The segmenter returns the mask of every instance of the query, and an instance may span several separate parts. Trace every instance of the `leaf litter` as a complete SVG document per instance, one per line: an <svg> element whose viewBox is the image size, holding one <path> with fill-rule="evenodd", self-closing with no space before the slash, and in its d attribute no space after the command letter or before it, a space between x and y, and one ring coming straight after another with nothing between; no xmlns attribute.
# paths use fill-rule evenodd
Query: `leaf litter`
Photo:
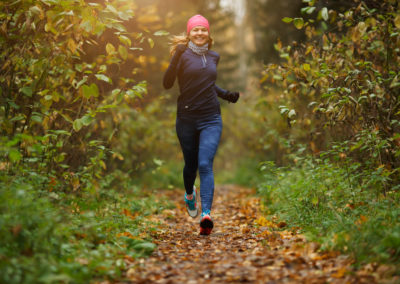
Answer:
<svg viewBox="0 0 400 284"><path fill-rule="evenodd" d="M219 186L215 191L212 215L214 222L214 228L210 236L199 236L199 217L194 219L188 216L183 200L183 190L165 191L161 192L175 202L176 208L164 211L151 217L152 221L159 222L158 230L150 233L157 248L147 259L139 259L125 258L126 269L124 277L130 283L272 283L395 283L391 281L384 281L379 275L379 269L369 264L357 270L353 267L351 258L333 251L319 251L320 246L316 243L306 241L305 237L292 229L285 230L287 224L283 222L274 222L266 219L260 210L260 200L255 196L255 190L232 185Z"/></svg>

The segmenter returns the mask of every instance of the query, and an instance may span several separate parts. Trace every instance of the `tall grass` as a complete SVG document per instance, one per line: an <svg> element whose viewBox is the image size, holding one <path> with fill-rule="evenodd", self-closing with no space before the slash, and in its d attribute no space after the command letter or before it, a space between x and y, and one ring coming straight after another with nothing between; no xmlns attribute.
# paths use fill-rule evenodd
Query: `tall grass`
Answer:
<svg viewBox="0 0 400 284"><path fill-rule="evenodd" d="M84 189L78 192L70 192L41 190L44 184L52 181L46 177L26 173L19 176L8 176L3 172L0 177L0 283L85 283L99 279L119 279L125 267L124 259L147 256L155 248L149 233L156 225L146 221L146 215L155 214L170 206L166 200L158 200L150 193L132 185L130 180L120 172L105 177L99 181L97 193L89 192Z"/></svg>
<svg viewBox="0 0 400 284"><path fill-rule="evenodd" d="M379 182L371 183L371 179L379 176L379 169L373 171L361 169L357 163L347 163L338 165L326 159L317 159L308 157L298 160L295 166L288 168L278 168L271 161L263 164L264 181L258 186L258 191L266 205L267 211L266 213L287 221L290 226L299 226L309 239L320 242L323 249L335 249L352 255L355 259L357 265L368 262L394 263L400 267L400 192L394 189L386 192L379 188Z"/></svg>

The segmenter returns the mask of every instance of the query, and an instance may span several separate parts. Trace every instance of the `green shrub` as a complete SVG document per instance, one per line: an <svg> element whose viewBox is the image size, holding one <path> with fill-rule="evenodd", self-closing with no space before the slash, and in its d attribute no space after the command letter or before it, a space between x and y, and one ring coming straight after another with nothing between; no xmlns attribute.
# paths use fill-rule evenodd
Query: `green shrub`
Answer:
<svg viewBox="0 0 400 284"><path fill-rule="evenodd" d="M384 195L381 190L376 191L368 188L369 182L374 175L379 176L379 168L372 172L361 169L359 164L350 162L345 166L331 162L327 159L308 157L303 159L299 158L296 165L290 168L278 168L271 162L264 163L262 167L264 174L264 182L260 184L258 190L267 206L267 214L277 216L281 219L286 220L289 225L295 227L299 226L310 239L323 243L322 248L338 249L354 256L358 264L366 262L392 262L399 263L400 247L400 225L398 221L400 217L400 193L395 190L390 190Z"/></svg>
<svg viewBox="0 0 400 284"><path fill-rule="evenodd" d="M305 6L301 11L303 17L295 18L284 17L283 21L291 24L306 34L307 38L304 42L294 42L289 46L283 46L280 41L274 45L283 61L279 64L268 64L262 74L264 85L281 91L280 96L275 96L274 109L279 110L289 127L284 133L280 132L277 140L284 137L306 145L308 152L314 154L331 149L332 142L352 142L350 150L346 154L351 156L361 164L362 168L376 168L380 166L382 171L387 170L387 176L380 175L381 190L386 190L393 185L392 180L399 180L400 161L399 156L400 107L398 103L400 64L399 48L400 17L398 11L398 1L391 0L373 1L351 1L345 5L339 1L304 1ZM269 123L270 128L278 130L280 125Z"/></svg>
<svg viewBox="0 0 400 284"><path fill-rule="evenodd" d="M262 180L262 176L256 159L251 159L248 157L243 157L235 159L235 167L231 170L227 170L219 172L215 172L216 178L216 183L221 184L235 184L244 186L249 187L256 187Z"/></svg>
<svg viewBox="0 0 400 284"><path fill-rule="evenodd" d="M121 276L121 272L124 268L124 256L136 258L148 255L155 247L148 233L156 225L146 220L146 216L158 213L170 206L165 200L157 201L153 195L141 191L122 175L117 173L106 177L101 182L95 195L90 191L83 190L74 194L41 190L42 183L51 181L34 173L14 177L0 174L0 283L52 283L56 282L77 283L85 283L94 279L115 279ZM112 188L119 184L118 191Z"/></svg>

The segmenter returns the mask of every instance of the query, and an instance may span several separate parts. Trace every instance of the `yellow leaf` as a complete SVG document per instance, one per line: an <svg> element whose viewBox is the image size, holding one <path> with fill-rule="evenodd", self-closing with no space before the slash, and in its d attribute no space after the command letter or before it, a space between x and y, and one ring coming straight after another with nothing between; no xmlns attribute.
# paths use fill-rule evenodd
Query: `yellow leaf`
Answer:
<svg viewBox="0 0 400 284"><path fill-rule="evenodd" d="M265 217L262 216L258 218L255 222L255 224L256 224L263 227L266 226L271 227L275 227L275 224L265 218Z"/></svg>
<svg viewBox="0 0 400 284"><path fill-rule="evenodd" d="M366 32L367 28L366 24L364 23L366 22L359 22L357 26L357 28L359 31L362 36L365 32Z"/></svg>
<svg viewBox="0 0 400 284"><path fill-rule="evenodd" d="M313 50L314 46L310 45L311 46L308 46L306 51L305 54L307 55L308 54Z"/></svg>
<svg viewBox="0 0 400 284"><path fill-rule="evenodd" d="M329 45L329 41L328 37L324 34L322 38L323 42L323 46L326 47L330 46Z"/></svg>
<svg viewBox="0 0 400 284"><path fill-rule="evenodd" d="M121 57L125 60L128 58L128 52L126 48L124 46L120 45L118 48L118 51Z"/></svg>
<svg viewBox="0 0 400 284"><path fill-rule="evenodd" d="M106 48L107 54L111 55L115 52L115 48L111 43L107 43L106 46Z"/></svg>
<svg viewBox="0 0 400 284"><path fill-rule="evenodd" d="M119 153L113 153L112 157L115 158L116 158L122 161L123 159L124 161L124 157Z"/></svg>
<svg viewBox="0 0 400 284"><path fill-rule="evenodd" d="M394 21L394 25L395 23L396 28L400 29L400 14L399 14L395 17Z"/></svg>
<svg viewBox="0 0 400 284"><path fill-rule="evenodd" d="M276 47L278 51L282 48L282 43L279 39L277 43L276 42Z"/></svg>
<svg viewBox="0 0 400 284"><path fill-rule="evenodd" d="M70 38L67 43L68 48L69 48L72 53L75 53L76 49L76 44L74 40Z"/></svg>
<svg viewBox="0 0 400 284"><path fill-rule="evenodd" d="M104 161L100 160L99 162L103 169L106 170L106 163L105 165Z"/></svg>
<svg viewBox="0 0 400 284"><path fill-rule="evenodd" d="M73 191L76 191L80 186L80 182L78 177L73 177L71 182L73 189Z"/></svg>
<svg viewBox="0 0 400 284"><path fill-rule="evenodd" d="M340 268L337 272L332 274L332 277L337 278L343 278L345 275L347 271L346 267L341 267L343 268Z"/></svg>
<svg viewBox="0 0 400 284"><path fill-rule="evenodd" d="M293 22L295 26L297 29L301 29L304 25L304 21L303 18L295 18Z"/></svg>
<svg viewBox="0 0 400 284"><path fill-rule="evenodd" d="M310 65L308 64L303 64L303 69L306 71L310 71Z"/></svg>
<svg viewBox="0 0 400 284"><path fill-rule="evenodd" d="M154 43L153 39L149 38L148 37L148 42L150 46L150 48L153 48L154 47Z"/></svg>

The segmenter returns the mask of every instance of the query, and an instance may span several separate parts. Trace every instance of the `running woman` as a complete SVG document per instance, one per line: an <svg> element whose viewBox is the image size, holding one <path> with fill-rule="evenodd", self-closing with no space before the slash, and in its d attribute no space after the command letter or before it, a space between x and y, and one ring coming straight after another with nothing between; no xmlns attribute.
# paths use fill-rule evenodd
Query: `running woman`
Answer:
<svg viewBox="0 0 400 284"><path fill-rule="evenodd" d="M172 41L171 54L172 58L163 79L164 88L171 89L177 77L180 93L177 102L177 109L176 130L183 154L185 163L183 171L183 179L186 192L184 198L188 214L194 218L198 216L197 190L194 185L198 169L200 177L200 190L201 204L200 235L209 235L214 225L211 215L211 210L214 192L214 184L213 161L220 141L222 125L220 105L217 96L235 104L240 96L238 92L230 92L219 87L215 84L217 77L217 66L220 58L219 54L211 50L213 41L210 35L210 28L208 20L200 15L195 15L188 20L186 34L185 36L175 36Z"/></svg>

